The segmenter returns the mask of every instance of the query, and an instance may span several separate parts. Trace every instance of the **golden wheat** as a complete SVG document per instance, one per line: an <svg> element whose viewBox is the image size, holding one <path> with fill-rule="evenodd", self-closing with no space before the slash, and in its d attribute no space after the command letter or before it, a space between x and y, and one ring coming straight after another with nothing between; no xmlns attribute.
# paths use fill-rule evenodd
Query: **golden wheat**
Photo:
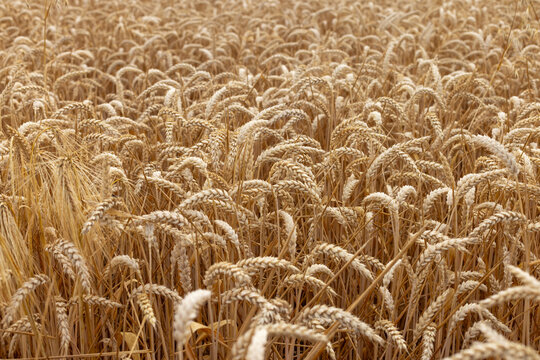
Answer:
<svg viewBox="0 0 540 360"><path fill-rule="evenodd" d="M539 358L540 332L537 319L540 302L540 148L540 74L539 0L354 2L349 0L190 1L14 0L0 4L0 358L267 359L473 359L497 357Z"/></svg>

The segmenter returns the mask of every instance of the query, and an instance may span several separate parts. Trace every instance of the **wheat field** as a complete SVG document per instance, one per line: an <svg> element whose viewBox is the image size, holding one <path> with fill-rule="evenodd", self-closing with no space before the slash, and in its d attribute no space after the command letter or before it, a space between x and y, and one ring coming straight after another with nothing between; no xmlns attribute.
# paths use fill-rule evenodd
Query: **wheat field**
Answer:
<svg viewBox="0 0 540 360"><path fill-rule="evenodd" d="M5 0L0 5L0 358L37 359L232 360L355 359L413 360L540 359L540 37L539 0L372 1L332 0L295 1L289 0L136 1L132 0Z"/></svg>

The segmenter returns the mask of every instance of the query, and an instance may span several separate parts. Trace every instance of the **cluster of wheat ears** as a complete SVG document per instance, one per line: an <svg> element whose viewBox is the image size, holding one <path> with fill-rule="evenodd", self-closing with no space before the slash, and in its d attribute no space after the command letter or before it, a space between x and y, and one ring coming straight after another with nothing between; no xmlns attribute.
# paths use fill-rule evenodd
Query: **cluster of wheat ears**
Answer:
<svg viewBox="0 0 540 360"><path fill-rule="evenodd" d="M62 358L311 360L318 359L539 359L540 333L540 65L539 2L530 0L380 1L376 4L349 0L84 1L17 1L0 3L0 358L58 359Z"/></svg>

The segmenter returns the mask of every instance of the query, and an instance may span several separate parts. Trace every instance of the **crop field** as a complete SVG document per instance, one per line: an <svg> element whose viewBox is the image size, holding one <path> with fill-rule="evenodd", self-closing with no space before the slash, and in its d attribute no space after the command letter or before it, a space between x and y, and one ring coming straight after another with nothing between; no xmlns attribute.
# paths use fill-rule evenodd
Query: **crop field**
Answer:
<svg viewBox="0 0 540 360"><path fill-rule="evenodd" d="M4 0L0 2L0 359L271 360L360 359L413 360L540 359L540 0L387 0L383 1L323 0L158 0Z"/></svg>

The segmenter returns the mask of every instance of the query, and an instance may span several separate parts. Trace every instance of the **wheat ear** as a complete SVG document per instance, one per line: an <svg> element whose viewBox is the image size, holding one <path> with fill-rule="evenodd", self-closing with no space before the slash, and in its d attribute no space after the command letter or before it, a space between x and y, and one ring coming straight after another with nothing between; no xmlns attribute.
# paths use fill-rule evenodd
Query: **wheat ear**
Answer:
<svg viewBox="0 0 540 360"><path fill-rule="evenodd" d="M58 323L58 327L60 331L60 344L62 351L64 354L68 352L68 348L71 341L71 334L69 330L69 326L67 308L68 304L63 298L59 297L55 301L56 318Z"/></svg>
<svg viewBox="0 0 540 360"><path fill-rule="evenodd" d="M39 286L44 284L50 281L49 277L43 274L38 274L25 282L13 295L10 300L8 305L4 311L4 316L2 320L2 327L7 328L13 321L17 311L20 306L25 298Z"/></svg>
<svg viewBox="0 0 540 360"><path fill-rule="evenodd" d="M187 294L184 299L176 304L173 325L173 333L179 352L182 353L182 348L189 335L191 322L197 317L201 307L211 298L211 291L199 289Z"/></svg>
<svg viewBox="0 0 540 360"><path fill-rule="evenodd" d="M472 142L487 149L504 162L510 173L516 176L519 174L519 167L517 162L513 154L507 150L502 144L488 136L482 135L475 135L470 137Z"/></svg>
<svg viewBox="0 0 540 360"><path fill-rule="evenodd" d="M325 305L315 305L315 306L303 309L299 315L297 321L302 324L308 324L315 320L323 325L325 324L329 326L336 322L340 324L342 328L350 329L359 334L362 334L375 343L380 345L384 344L384 340L380 336L375 333L374 329L367 324L363 322L354 315L342 309Z"/></svg>

